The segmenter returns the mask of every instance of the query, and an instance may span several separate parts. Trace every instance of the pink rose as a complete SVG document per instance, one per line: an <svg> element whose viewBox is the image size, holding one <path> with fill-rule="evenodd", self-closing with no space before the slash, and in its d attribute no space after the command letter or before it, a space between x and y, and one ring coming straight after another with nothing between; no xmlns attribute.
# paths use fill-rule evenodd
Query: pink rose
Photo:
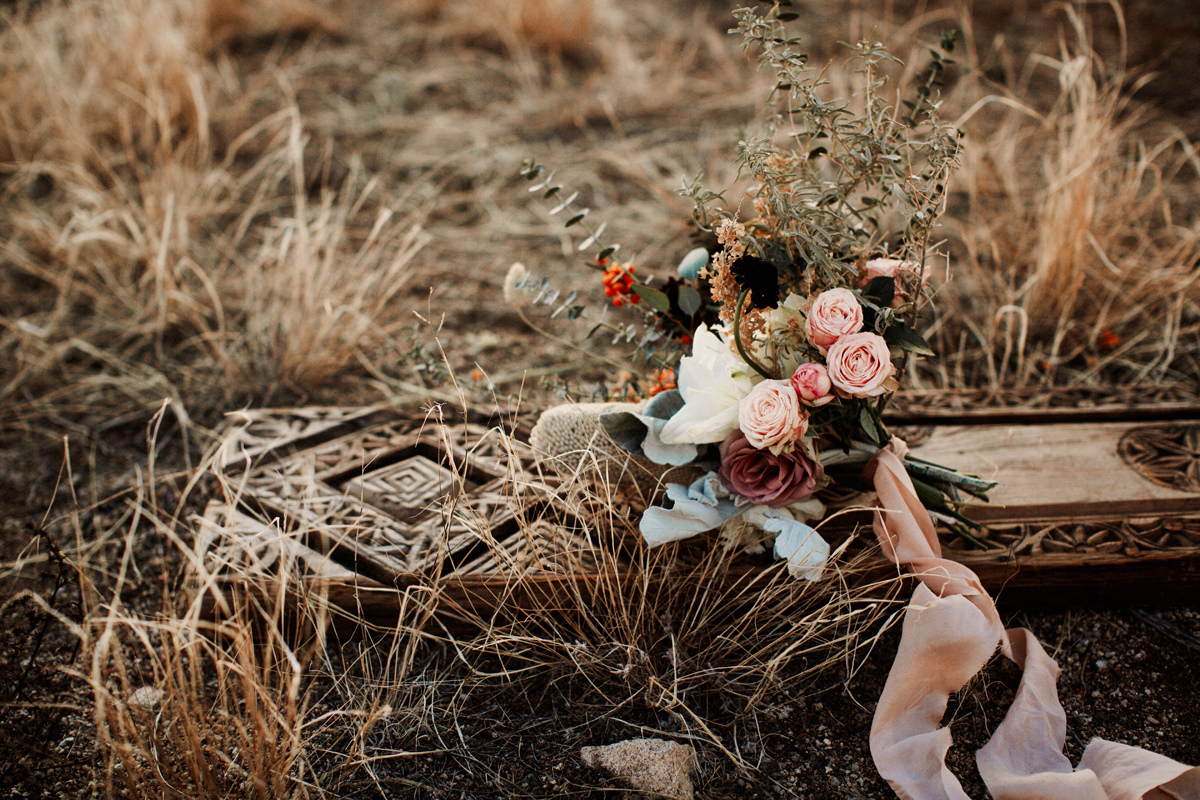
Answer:
<svg viewBox="0 0 1200 800"><path fill-rule="evenodd" d="M859 331L863 323L862 307L852 292L845 288L835 288L823 292L815 298L810 307L805 323L805 332L810 342L819 348L822 353L841 337Z"/></svg>
<svg viewBox="0 0 1200 800"><path fill-rule="evenodd" d="M897 296L893 301L893 305L899 305L900 298L903 294L903 273L919 277L922 283L928 281L931 271L929 266L922 267L917 262L886 258L879 258L868 261L864 266L864 274L862 282L863 287L876 277L889 277L894 279Z"/></svg>
<svg viewBox="0 0 1200 800"><path fill-rule="evenodd" d="M809 458L800 448L787 453L775 454L755 447L737 430L719 446L721 461L719 476L726 488L749 499L752 503L777 507L786 506L809 497L816 491L817 485L824 477L823 466Z"/></svg>
<svg viewBox="0 0 1200 800"><path fill-rule="evenodd" d="M829 350L827 356L829 378L834 387L850 396L859 398L877 396L894 387L895 381L888 383L895 370L890 358L888 346L884 339L875 333L865 332L841 337Z"/></svg>
<svg viewBox="0 0 1200 800"><path fill-rule="evenodd" d="M805 434L808 427L808 419L802 410L796 393L789 381L777 380L766 380L756 385L740 402L738 412L739 427L747 440L756 448L765 448L777 455Z"/></svg>
<svg viewBox="0 0 1200 800"><path fill-rule="evenodd" d="M804 402L814 407L824 405L833 399L828 371L824 365L810 362L803 364L796 370L791 379L791 384L796 395Z"/></svg>

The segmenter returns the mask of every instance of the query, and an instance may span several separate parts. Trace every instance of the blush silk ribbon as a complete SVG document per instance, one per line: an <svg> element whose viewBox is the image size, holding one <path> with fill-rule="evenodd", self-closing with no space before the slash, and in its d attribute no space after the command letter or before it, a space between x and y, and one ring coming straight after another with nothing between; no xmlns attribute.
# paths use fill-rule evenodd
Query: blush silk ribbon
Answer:
<svg viewBox="0 0 1200 800"><path fill-rule="evenodd" d="M998 648L1024 670L1014 703L990 740L975 756L981 777L996 800L1200 800L1200 770L1148 751L1096 738L1089 743L1076 769L1062 753L1067 718L1057 696L1056 680L1060 670L1028 629L1004 629L994 604L975 573L964 565L943 558L931 517L919 501L902 462L908 447L895 437L868 465L863 476L873 483L879 499L873 526L885 555L920 580L906 612L898 652L877 707L870 734L870 749L878 770L903 800L970 800L944 761L952 740L950 729L939 727L950 693L960 690L987 662Z"/></svg>

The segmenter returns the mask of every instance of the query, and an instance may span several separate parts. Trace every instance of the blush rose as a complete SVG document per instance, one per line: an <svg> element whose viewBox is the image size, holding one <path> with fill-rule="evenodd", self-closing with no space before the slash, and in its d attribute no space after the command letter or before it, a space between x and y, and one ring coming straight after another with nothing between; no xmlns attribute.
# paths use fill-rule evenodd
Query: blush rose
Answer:
<svg viewBox="0 0 1200 800"><path fill-rule="evenodd" d="M775 454L779 454L807 432L808 420L802 409L795 391L789 381L777 380L766 380L756 385L740 402L738 416L740 429L748 441L756 448L768 449Z"/></svg>
<svg viewBox="0 0 1200 800"><path fill-rule="evenodd" d="M769 451L755 448L739 430L726 439L719 447L721 462L719 477L727 489L745 497L755 504L779 508L811 497L824 475L823 467L798 448L788 453L773 454Z"/></svg>
<svg viewBox="0 0 1200 800"><path fill-rule="evenodd" d="M839 287L825 291L818 295L811 304L805 323L805 332L810 342L823 353L841 337L859 331L863 324L863 315L862 308L854 294L848 289Z"/></svg>
<svg viewBox="0 0 1200 800"><path fill-rule="evenodd" d="M834 387L849 396L860 398L877 396L893 388L896 382L892 379L895 369L891 361L888 346L881 336L870 332L863 332L842 337L829 348L827 357L829 378Z"/></svg>
<svg viewBox="0 0 1200 800"><path fill-rule="evenodd" d="M791 379L791 384L795 393L802 402L814 407L824 405L833 399L831 392L832 386L827 369L824 365L810 362L799 366Z"/></svg>

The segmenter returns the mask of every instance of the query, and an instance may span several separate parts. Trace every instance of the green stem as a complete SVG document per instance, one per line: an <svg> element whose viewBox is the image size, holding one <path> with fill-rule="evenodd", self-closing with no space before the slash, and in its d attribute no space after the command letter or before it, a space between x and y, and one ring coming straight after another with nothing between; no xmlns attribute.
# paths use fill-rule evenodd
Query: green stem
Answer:
<svg viewBox="0 0 1200 800"><path fill-rule="evenodd" d="M750 289L742 289L737 297L733 324L735 344L738 352L742 359L766 379L774 379L774 376L749 355L743 345L740 330L740 322L744 301Z"/></svg>

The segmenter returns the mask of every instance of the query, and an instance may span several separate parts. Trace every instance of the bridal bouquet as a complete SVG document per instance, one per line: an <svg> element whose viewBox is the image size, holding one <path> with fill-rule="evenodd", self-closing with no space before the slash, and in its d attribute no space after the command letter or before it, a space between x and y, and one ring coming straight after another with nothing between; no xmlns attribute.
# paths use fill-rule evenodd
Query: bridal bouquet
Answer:
<svg viewBox="0 0 1200 800"><path fill-rule="evenodd" d="M693 220L702 245L686 255L670 278L657 281L616 258L618 246L603 243L604 225L591 229L574 193L552 209L588 233L579 250L598 249L590 265L601 271L604 292L614 306L640 310L640 324L598 321L617 341L636 342L637 352L649 365L641 393L653 397L646 405L604 413L598 420L617 445L660 464L699 466L705 474L689 485L667 484L666 505L647 509L639 527L650 547L719 528L727 540L753 549L771 543L796 576L816 579L830 552L827 543L807 523L826 515L815 493L832 482L865 490L862 469L891 440L881 414L911 359L934 354L917 329L933 295L930 280L938 254L931 237L945 202L945 185L957 161L959 132L939 121L936 95L955 37L947 33L918 82L915 99L888 101L884 66L890 59L880 43L859 42L851 60L861 77L859 94L850 100L829 100L825 72L810 70L783 23L777 7L763 15L750 8L734 12L743 41L777 76L761 137L739 142L739 167L754 180L748 216L697 181L683 187L694 203ZM960 513L964 493L984 500L991 483L909 457L904 464L925 507L969 537L970 519ZM558 293L515 264L505 290L536 290L536 299L575 319L585 314L574 293L560 302ZM527 160L521 171L547 199L561 192L544 166Z"/></svg>
<svg viewBox="0 0 1200 800"><path fill-rule="evenodd" d="M728 535L746 536L747 529L774 536L775 556L788 559L792 574L815 580L829 555L829 544L806 522L824 517L826 507L813 495L831 482L865 489L859 473L890 439L882 419L882 407L898 388L902 365L910 356L931 354L923 338L898 314L922 297L930 271L919 263L883 257L864 258L825 288L790 263L780 267L748 251L757 244L745 226L727 218L718 227L719 251L690 254L683 262L684 279L702 259L704 264L693 278L717 306L716 323L701 323L688 334L692 350L680 360L675 388L660 391L642 408L602 413L598 420L615 443L658 464L701 466L707 472L689 486L667 484L668 506L647 509L639 528L650 547L719 528ZM955 508L959 490L983 499L992 483L909 457L905 466L925 506L956 527L972 523ZM757 546L764 537L751 535L743 544Z"/></svg>

